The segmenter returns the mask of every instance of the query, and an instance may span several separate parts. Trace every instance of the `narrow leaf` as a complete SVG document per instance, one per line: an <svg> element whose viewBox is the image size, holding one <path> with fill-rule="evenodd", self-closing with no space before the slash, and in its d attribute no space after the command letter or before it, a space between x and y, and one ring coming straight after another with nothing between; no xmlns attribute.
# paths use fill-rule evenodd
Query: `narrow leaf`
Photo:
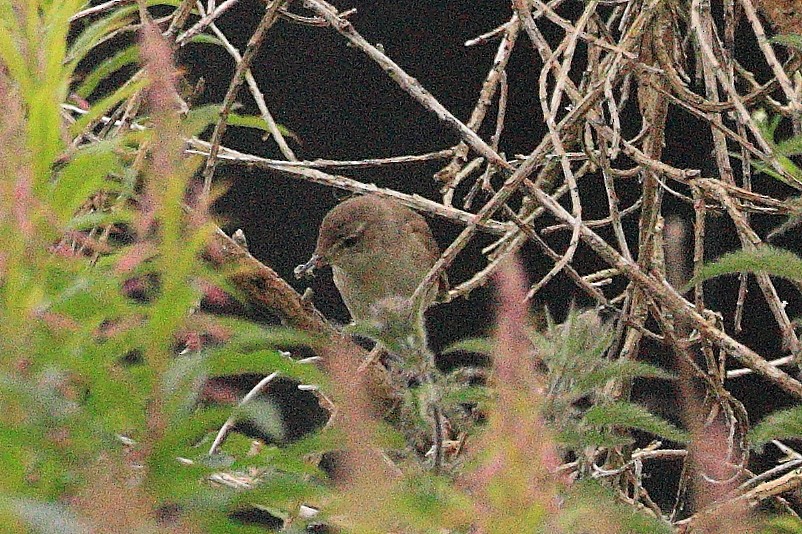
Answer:
<svg viewBox="0 0 802 534"><path fill-rule="evenodd" d="M796 34L788 34L784 35L777 35L769 39L770 42L781 44L802 51L802 35Z"/></svg>
<svg viewBox="0 0 802 534"><path fill-rule="evenodd" d="M77 152L60 173L52 187L50 199L52 207L62 222L66 222L87 199L92 194L112 184L106 180L108 175L119 171L121 167L120 159L115 153L116 144L111 142L99 142L91 145Z"/></svg>
<svg viewBox="0 0 802 534"><path fill-rule="evenodd" d="M126 66L137 62L139 58L139 51L137 46L129 46L111 57L103 61L85 77L82 83L75 89L75 93L84 98L88 98L102 81L121 69Z"/></svg>
<svg viewBox="0 0 802 534"><path fill-rule="evenodd" d="M488 338L471 338L458 341L448 347L442 351L442 354L449 354L455 352L468 352L492 356L493 351L494 349L492 340Z"/></svg>
<svg viewBox="0 0 802 534"><path fill-rule="evenodd" d="M592 406L584 415L585 421L593 425L614 426L620 426L644 431L682 443L689 441L687 433L677 428L672 424L653 414L642 406L624 401L618 401L612 403Z"/></svg>
<svg viewBox="0 0 802 534"><path fill-rule="evenodd" d="M111 94L97 102L92 106L89 112L85 114L70 127L70 136L75 137L83 133L86 128L96 120L100 118L112 108L127 98L146 86L146 80L139 79L126 84L119 88Z"/></svg>
<svg viewBox="0 0 802 534"><path fill-rule="evenodd" d="M726 274L733 274L742 272L765 273L774 276L795 280L802 280L802 259L789 251L770 246L765 246L753 251L737 251L723 256L714 263L705 265L697 276L692 279L684 291L696 284L714 277Z"/></svg>
<svg viewBox="0 0 802 534"><path fill-rule="evenodd" d="M759 448L774 439L783 439L790 438L799 439L802 435L802 407L796 407L791 409L772 413L752 429L749 434L751 443L753 448Z"/></svg>
<svg viewBox="0 0 802 534"><path fill-rule="evenodd" d="M629 360L617 360L577 378L574 386L579 394L584 394L598 387L604 386L606 382L612 379L651 378L668 380L672 380L676 378L674 375L658 367L641 362L637 362Z"/></svg>

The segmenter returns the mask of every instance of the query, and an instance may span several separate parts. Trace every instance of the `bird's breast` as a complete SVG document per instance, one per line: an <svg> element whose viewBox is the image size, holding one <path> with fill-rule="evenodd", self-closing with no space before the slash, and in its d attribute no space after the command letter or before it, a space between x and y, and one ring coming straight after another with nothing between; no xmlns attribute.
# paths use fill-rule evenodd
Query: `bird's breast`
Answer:
<svg viewBox="0 0 802 534"><path fill-rule="evenodd" d="M344 259L340 265L333 265L333 279L353 319L359 321L369 319L371 306L382 299L390 297L410 298L431 267L428 261L419 261L419 258L406 258L397 254L379 255L375 254L358 259Z"/></svg>

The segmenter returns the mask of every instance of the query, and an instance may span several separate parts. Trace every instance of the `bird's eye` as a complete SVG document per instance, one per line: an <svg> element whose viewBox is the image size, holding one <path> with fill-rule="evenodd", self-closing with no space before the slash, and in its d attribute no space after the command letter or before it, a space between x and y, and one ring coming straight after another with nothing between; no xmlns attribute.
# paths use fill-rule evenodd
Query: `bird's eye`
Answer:
<svg viewBox="0 0 802 534"><path fill-rule="evenodd" d="M351 235L346 237L341 241L343 248L350 248L354 246L357 242L358 240L358 236L356 235Z"/></svg>

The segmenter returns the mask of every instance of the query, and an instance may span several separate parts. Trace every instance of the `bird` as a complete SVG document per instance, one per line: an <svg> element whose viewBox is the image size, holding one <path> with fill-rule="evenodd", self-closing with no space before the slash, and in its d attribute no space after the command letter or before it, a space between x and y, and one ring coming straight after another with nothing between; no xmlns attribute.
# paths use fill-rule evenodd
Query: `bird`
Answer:
<svg viewBox="0 0 802 534"><path fill-rule="evenodd" d="M315 250L308 262L295 268L296 277L312 274L315 269L330 265L333 272L333 280L353 320L358 323L373 320L377 312L376 307L380 302L398 298L409 299L440 256L440 249L425 218L397 201L374 194L349 198L337 205L326 214L321 224ZM444 274L424 297L421 313L434 302L438 294L447 288L447 281Z"/></svg>
<svg viewBox="0 0 802 534"><path fill-rule="evenodd" d="M423 313L448 286L444 272L416 306L411 301L411 297L440 256L440 249L425 218L397 201L374 194L349 198L331 209L324 217L320 227L315 251L309 260L295 269L296 277L312 274L315 269L329 264L332 268L334 282L357 327L363 329L352 331L373 338L377 344L366 363L377 361L385 348L392 359L418 377L418 381L429 385L421 401L428 409L432 422L431 434L433 467L436 473L443 463L443 442L447 424L440 408L436 385L439 377L433 353L429 350Z"/></svg>

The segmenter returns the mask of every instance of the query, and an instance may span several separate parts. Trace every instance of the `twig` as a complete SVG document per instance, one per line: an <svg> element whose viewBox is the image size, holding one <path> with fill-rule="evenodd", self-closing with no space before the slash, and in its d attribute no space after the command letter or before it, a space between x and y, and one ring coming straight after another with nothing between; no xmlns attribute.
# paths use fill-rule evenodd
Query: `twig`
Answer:
<svg viewBox="0 0 802 534"><path fill-rule="evenodd" d="M302 178L313 183L318 183L364 194L373 193L395 199L415 209L429 213L435 216L463 224L470 225L475 223L475 215L452 207L448 207L417 195L410 195L384 188L380 188L374 184L367 184L342 176L328 174L318 170L301 167L274 160L268 160L247 154L240 153L229 149L222 149L218 157L221 162L235 162L241 164L267 168L294 176ZM502 234L510 228L511 224L487 220L477 224L479 228L490 233ZM193 148L187 152L208 155L209 143L194 139L190 141Z"/></svg>
<svg viewBox="0 0 802 534"><path fill-rule="evenodd" d="M464 44L465 47L469 47L486 44L491 40L504 33L507 32L512 21L509 21L475 38L467 40Z"/></svg>
<svg viewBox="0 0 802 534"><path fill-rule="evenodd" d="M762 25L753 4L750 0L739 0L749 21L752 26L758 46L763 53L767 62L772 70L774 77L777 81L782 89L788 102L790 109L793 114L797 114L802 113L802 106L788 76L777 59L772 48L767 39Z"/></svg>
<svg viewBox="0 0 802 534"><path fill-rule="evenodd" d="M564 54L565 58L561 66L552 95L550 104L546 104L546 81L549 69L544 68L540 75L539 92L541 106L550 134L554 151L560 158L560 162L571 198L574 225L568 248L562 257L542 279L530 289L525 298L530 299L572 260L579 243L579 228L582 211L578 187L569 162L565 155L565 149L557 131L554 115L559 107L563 88L566 86L577 39L596 7L596 0L591 0L587 5L575 28L552 55L546 63L551 64L562 50L564 44ZM539 0L535 0L542 7L546 7Z"/></svg>
<svg viewBox="0 0 802 534"><path fill-rule="evenodd" d="M505 33L497 49L492 65L483 83L477 102L472 111L466 126L474 131L478 131L500 83L502 74L507 65L518 36L520 25L518 19L514 17L503 26ZM459 168L464 162L467 156L469 145L463 141L456 146L454 155L450 163L435 174L435 179L446 183L443 189L444 203L449 203L457 184L455 178ZM497 144L491 147L496 150Z"/></svg>
<svg viewBox="0 0 802 534"><path fill-rule="evenodd" d="M720 510L725 507L732 506L743 506L754 507L760 504L760 502L767 499L796 489L802 486L802 469L797 469L777 479L765 482L756 487L733 498L722 502L717 502L712 506L674 524L685 528L689 531L693 529L693 525L705 518L713 516Z"/></svg>
<svg viewBox="0 0 802 534"><path fill-rule="evenodd" d="M70 17L69 22L74 22L82 18L106 11L114 8L120 5L131 3L134 3L138 0L107 0L109 1L82 10Z"/></svg>
<svg viewBox="0 0 802 534"><path fill-rule="evenodd" d="M237 68L230 83L220 111L220 118L217 123L211 138L209 154L203 173L203 197L208 197L211 191L211 185L221 141L227 126L227 119L246 74L260 47L268 30L278 18L278 8L284 5L289 0L273 0L266 10L259 24L249 40L241 61L237 64Z"/></svg>
<svg viewBox="0 0 802 534"><path fill-rule="evenodd" d="M237 415L233 414L227 419L218 432L209 450L208 455L214 455L219 447L225 439L227 435L237 422ZM277 377L279 373L276 371L265 377L256 384L243 398L238 405L238 409L246 404L265 389L269 383L273 381Z"/></svg>
<svg viewBox="0 0 802 534"><path fill-rule="evenodd" d="M704 37L704 32L700 18L701 8L701 0L692 0L691 11L691 26L698 37L697 42L706 60L709 61L719 81L731 99L740 118L755 137L761 149L767 154L772 154L771 148L766 141L749 113L746 109L740 96L733 85L733 81L726 76L726 70L722 68L709 44ZM795 182L795 178L788 173L780 164L775 157L770 157L769 162L773 170L791 182Z"/></svg>
<svg viewBox="0 0 802 534"><path fill-rule="evenodd" d="M726 378L728 379L737 378L751 374L755 371L749 368L742 368L740 369L736 369L730 370L726 372ZM769 365L777 367L794 363L795 359L794 355L791 355L769 361L768 364Z"/></svg>
<svg viewBox="0 0 802 534"><path fill-rule="evenodd" d="M610 265L617 268L645 292L669 309L676 316L682 317L705 337L721 347L742 363L795 397L802 400L802 383L792 378L787 374L772 366L763 358L751 349L732 338L698 313L691 304L665 282L657 279L646 273L637 265L627 260L595 233L584 225L580 225L580 229L583 240ZM556 216L569 223L573 223L571 215L548 195L536 188L529 188L531 192L543 206Z"/></svg>
<svg viewBox="0 0 802 534"><path fill-rule="evenodd" d="M618 211L618 218L620 222L624 217L636 213L640 208L643 200L639 198L630 206ZM584 224L590 228L596 228L610 225L614 222L612 216L609 216L602 219L589 220L585 220ZM546 235L555 233L561 231L573 229L571 227L563 223L546 226L541 231L542 234Z"/></svg>
<svg viewBox="0 0 802 534"><path fill-rule="evenodd" d="M740 210L734 201L723 188L719 187L719 182L712 180L701 179L696 181L699 187L709 190L722 203L736 227L743 249L754 251L765 244L748 224ZM799 350L799 341L773 283L767 273L755 273L755 277L767 303L773 314L783 337L783 345L795 353Z"/></svg>
<svg viewBox="0 0 802 534"><path fill-rule="evenodd" d="M262 158L255 156L247 160L242 160L247 164L257 161L261 162L263 166L279 166L283 168L332 169L355 169L370 168L433 161L449 158L453 155L454 149L449 148L424 154L396 156L384 158L368 158L360 160L333 160L323 159L287 161ZM225 154L221 157L232 161L236 161Z"/></svg>
<svg viewBox="0 0 802 534"><path fill-rule="evenodd" d="M510 165L500 156L472 130L453 115L428 92L420 84L417 80L408 74L385 54L365 40L353 27L351 23L338 14L335 8L322 0L305 0L305 5L313 10L330 24L335 30L348 39L350 43L373 60L405 91L427 109L435 113L439 119L456 130L469 145L480 154L503 169L511 169Z"/></svg>
<svg viewBox="0 0 802 534"><path fill-rule="evenodd" d="M199 34L229 9L235 5L240 0L226 0L212 11L207 13L201 10L201 19L188 29L181 34L176 39L176 44L179 48L185 46L195 36Z"/></svg>
<svg viewBox="0 0 802 534"><path fill-rule="evenodd" d="M277 144L284 157L293 162L297 159L285 139L268 108L264 97L258 86L250 68L245 70L245 78L251 93L260 111L262 117L268 127L268 130ZM211 23L210 27L233 57L238 66L242 61L242 57L239 52L219 29L216 24ZM200 1L197 2L199 11L203 14L203 7Z"/></svg>

